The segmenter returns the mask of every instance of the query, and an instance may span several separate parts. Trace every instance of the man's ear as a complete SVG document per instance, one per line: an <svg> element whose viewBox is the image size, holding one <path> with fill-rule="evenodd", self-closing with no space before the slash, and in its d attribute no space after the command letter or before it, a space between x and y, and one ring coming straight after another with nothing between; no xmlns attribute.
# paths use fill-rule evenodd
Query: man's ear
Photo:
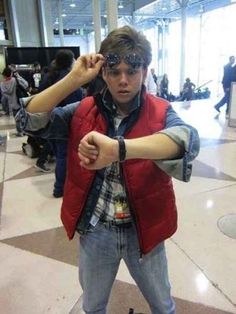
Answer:
<svg viewBox="0 0 236 314"><path fill-rule="evenodd" d="M147 77L147 73L148 71L147 67L145 68L143 68L142 72L143 70L143 82L142 80L143 84L144 84Z"/></svg>

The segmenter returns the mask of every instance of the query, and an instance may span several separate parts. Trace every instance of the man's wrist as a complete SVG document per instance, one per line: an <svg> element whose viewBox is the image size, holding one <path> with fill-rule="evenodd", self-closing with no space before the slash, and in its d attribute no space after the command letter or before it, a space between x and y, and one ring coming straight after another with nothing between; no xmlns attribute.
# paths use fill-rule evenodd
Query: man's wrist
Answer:
<svg viewBox="0 0 236 314"><path fill-rule="evenodd" d="M69 84L70 87L73 91L79 88L83 85L83 80L82 78L77 76L74 72L70 71L72 72L67 73L69 74L65 77L66 80L66 84Z"/></svg>

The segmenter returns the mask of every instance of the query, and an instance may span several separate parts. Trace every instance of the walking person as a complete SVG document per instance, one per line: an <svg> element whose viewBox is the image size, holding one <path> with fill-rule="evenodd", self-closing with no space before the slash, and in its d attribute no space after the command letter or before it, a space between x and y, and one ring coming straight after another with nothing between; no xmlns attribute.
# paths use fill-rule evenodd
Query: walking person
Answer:
<svg viewBox="0 0 236 314"><path fill-rule="evenodd" d="M167 74L164 74L161 80L160 85L161 97L167 100L169 100L169 91L168 93L169 87L169 82Z"/></svg>
<svg viewBox="0 0 236 314"><path fill-rule="evenodd" d="M224 71L223 75L222 84L224 92L224 96L222 98L214 107L216 110L216 111L220 113L220 108L226 104L226 118L228 117L229 111L230 93L231 82L232 82L234 78L233 77L234 70L233 66L235 62L235 56L231 56L229 57L229 61L224 67Z"/></svg>
<svg viewBox="0 0 236 314"><path fill-rule="evenodd" d="M148 67L151 61L151 46L143 34L126 25L112 31L102 43L99 54L83 55L77 60L69 74L52 86L28 100L26 110L31 113L50 111L69 94L101 73L105 86L94 96L84 98L77 107L70 122L68 151L67 174L64 190L61 217L69 238L72 239L76 231L80 234L79 257L79 277L83 292L83 309L85 313L105 314L112 286L122 258L124 260L132 276L149 304L152 314L175 314L175 305L171 295L164 241L174 234L177 228L177 213L171 175L183 181L189 181L192 167L191 162L197 155L199 150L199 138L196 130L182 121L167 101L148 94L144 85Z"/></svg>

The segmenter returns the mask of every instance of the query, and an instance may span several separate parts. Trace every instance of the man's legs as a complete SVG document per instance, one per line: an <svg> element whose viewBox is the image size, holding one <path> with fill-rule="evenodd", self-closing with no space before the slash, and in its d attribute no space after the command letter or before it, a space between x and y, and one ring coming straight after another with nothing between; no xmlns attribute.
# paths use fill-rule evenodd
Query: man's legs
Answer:
<svg viewBox="0 0 236 314"><path fill-rule="evenodd" d="M220 112L220 109L223 105L224 107L225 102L227 105L226 113L228 111L229 101L230 94L230 90L228 89L224 89L224 94L223 98L213 107L219 112Z"/></svg>
<svg viewBox="0 0 236 314"><path fill-rule="evenodd" d="M80 284L83 290L83 309L86 314L106 314L106 309L112 285L115 279L121 258L125 260L127 266L132 276L149 304L153 314L175 314L175 306L172 298L170 294L170 286L168 278L167 263L165 252L164 244L162 243L155 248L140 261L139 246L136 231L134 227L127 228L113 227L106 227L99 222L96 227L92 227L90 232L80 238L79 269Z"/></svg>
<svg viewBox="0 0 236 314"><path fill-rule="evenodd" d="M63 196L64 185L66 176L66 170L67 150L67 141L57 140L56 139L54 144L55 150L56 161L55 174L55 179L53 195L56 197L60 197Z"/></svg>
<svg viewBox="0 0 236 314"><path fill-rule="evenodd" d="M42 148L40 152L37 160L36 163L35 167L39 169L40 171L45 172L49 172L51 171L50 168L47 167L46 164L48 156L52 151L52 149L49 141L42 139L41 138Z"/></svg>
<svg viewBox="0 0 236 314"><path fill-rule="evenodd" d="M86 314L106 314L106 309L111 289L117 273L120 261L120 257L117 250L118 246L117 241L119 241L117 233L114 228L106 228L103 223L98 223L95 227L91 227L88 233L80 237L79 264L79 277L83 292L83 309Z"/></svg>
<svg viewBox="0 0 236 314"><path fill-rule="evenodd" d="M225 95L226 99L226 103L227 105L226 110L226 114L229 114L229 110L230 96L230 90L226 91Z"/></svg>
<svg viewBox="0 0 236 314"><path fill-rule="evenodd" d="M224 97L213 107L219 112L220 112L220 108L226 103L226 95L222 96Z"/></svg>
<svg viewBox="0 0 236 314"><path fill-rule="evenodd" d="M143 294L149 305L153 314L175 314L175 305L170 293L170 286L168 277L167 262L165 251L164 243L160 244L156 247L149 253L140 260L138 249L138 244L137 239L136 232L132 231L134 232L129 232L127 240L127 255L124 259L129 270L132 276Z"/></svg>

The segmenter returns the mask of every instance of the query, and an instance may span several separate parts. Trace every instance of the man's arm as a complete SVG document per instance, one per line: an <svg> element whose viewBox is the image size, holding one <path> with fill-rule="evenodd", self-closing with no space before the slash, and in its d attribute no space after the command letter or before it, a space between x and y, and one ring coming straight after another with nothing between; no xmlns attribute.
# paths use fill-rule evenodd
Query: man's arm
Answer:
<svg viewBox="0 0 236 314"><path fill-rule="evenodd" d="M27 89L29 86L28 82L17 72L14 72L14 76L20 85L25 89Z"/></svg>
<svg viewBox="0 0 236 314"><path fill-rule="evenodd" d="M174 159L183 157L184 152L184 148L176 143L167 135L161 133L157 133L152 135L134 139L125 139L126 160L139 158L140 159L160 160L165 159ZM94 131L92 131L85 136L81 141L79 145L79 157L81 161L81 166L89 170L100 169L105 167L116 161L119 161L119 144L116 139L112 139L104 135Z"/></svg>
<svg viewBox="0 0 236 314"><path fill-rule="evenodd" d="M157 165L159 167L169 175L179 180L186 182L190 180L192 169L192 161L195 159L199 152L200 146L200 142L198 133L196 129L182 121L173 109L172 107L169 107L167 114L166 124L164 129L154 134L157 137L151 137L151 136L130 140L125 139L126 146L126 159L133 158L148 158L153 160ZM105 149L99 151L96 146L86 146L87 148L80 146L79 152L79 156L83 161L82 165L86 163L94 162L94 159L100 158L99 162L110 163L112 158L118 160L117 151L114 150L117 148L117 140L110 142L110 144L107 138L103 145L107 142ZM89 144L93 143L93 138L89 138ZM112 143L116 146L111 150ZM129 143L132 146L130 151ZM85 151L90 148L89 152ZM165 136L160 137L161 134ZM86 136L84 139L88 140ZM98 166L93 164L92 166ZM92 167L88 169L93 169Z"/></svg>
<svg viewBox="0 0 236 314"><path fill-rule="evenodd" d="M71 93L97 76L104 62L104 57L100 54L89 54L91 55L80 56L76 61L71 71L62 79L56 83L40 93L36 95L30 102L27 107L27 111L32 113L41 112L46 112L50 111L59 103Z"/></svg>
<svg viewBox="0 0 236 314"><path fill-rule="evenodd" d="M78 106L79 106L79 102L69 104L63 107L56 107L50 112L36 113L32 113L28 112L25 108L32 98L32 97L27 98L21 98L22 108L18 112L15 118L18 124L21 128L26 134L34 136L41 137L45 139L56 139L63 140L68 139L68 135L73 114Z"/></svg>

